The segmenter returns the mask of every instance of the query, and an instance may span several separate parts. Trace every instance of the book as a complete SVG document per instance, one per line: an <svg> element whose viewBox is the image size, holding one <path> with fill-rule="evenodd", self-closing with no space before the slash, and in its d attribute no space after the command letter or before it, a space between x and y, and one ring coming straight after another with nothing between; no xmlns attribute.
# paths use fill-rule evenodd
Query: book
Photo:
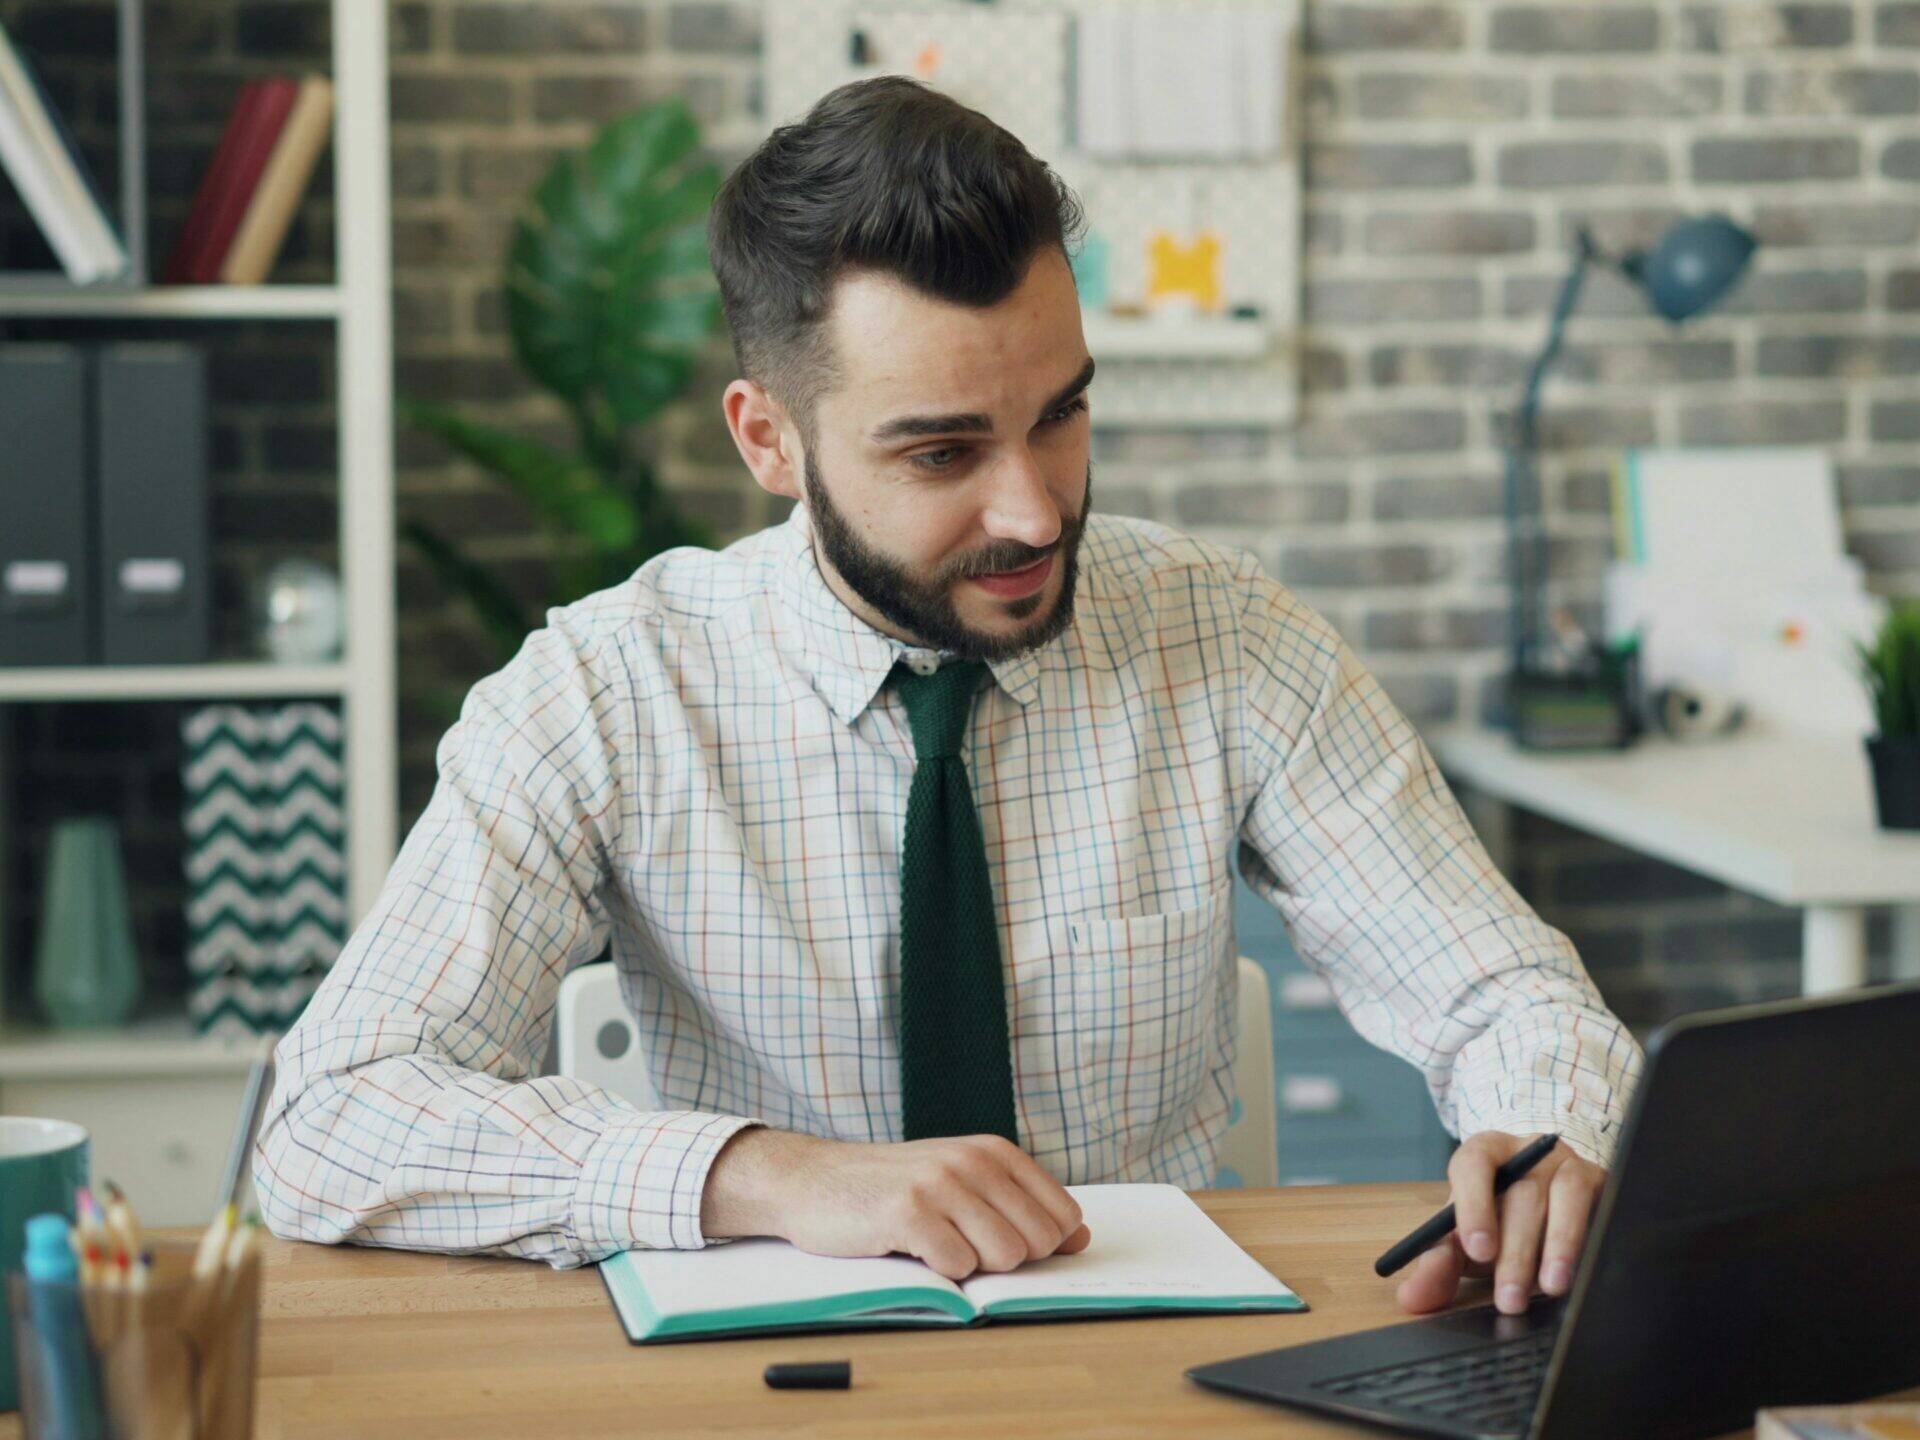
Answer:
<svg viewBox="0 0 1920 1440"><path fill-rule="evenodd" d="M1757 1417L1755 1440L1920 1440L1920 1403L1867 1403L1847 1406L1765 1409Z"/></svg>
<svg viewBox="0 0 1920 1440"><path fill-rule="evenodd" d="M305 78L239 225L218 277L227 284L257 284L266 280L331 132L335 93L330 80L318 75Z"/></svg>
<svg viewBox="0 0 1920 1440"><path fill-rule="evenodd" d="M4 25L0 25L0 158L69 278L80 284L117 277L129 267L129 257L110 223L97 185L73 137L27 57L14 44Z"/></svg>
<svg viewBox="0 0 1920 1440"><path fill-rule="evenodd" d="M1232 1241L1181 1189L1164 1183L1069 1186L1093 1237L1088 1249L1076 1255L1054 1255L1004 1273L977 1273L956 1284L912 1257L840 1258L813 1255L776 1238L742 1239L700 1250L631 1250L609 1257L598 1268L627 1337L635 1344L806 1331L979 1325L990 1322L1104 1318L1155 1313L1233 1313L1305 1311L1306 1302Z"/></svg>
<svg viewBox="0 0 1920 1440"><path fill-rule="evenodd" d="M244 129L251 123L263 82L254 78L243 83L229 111L227 121L161 271L160 280L166 284L188 284L206 244L212 218L222 189L229 183L235 156Z"/></svg>
<svg viewBox="0 0 1920 1440"><path fill-rule="evenodd" d="M215 194L204 240L193 260L187 283L215 285L241 222L299 94L300 86L289 76L270 76L261 81L253 104L239 130L226 178Z"/></svg>
<svg viewBox="0 0 1920 1440"><path fill-rule="evenodd" d="M232 243L302 88L288 76L270 76L243 83L161 273L162 284L217 284Z"/></svg>

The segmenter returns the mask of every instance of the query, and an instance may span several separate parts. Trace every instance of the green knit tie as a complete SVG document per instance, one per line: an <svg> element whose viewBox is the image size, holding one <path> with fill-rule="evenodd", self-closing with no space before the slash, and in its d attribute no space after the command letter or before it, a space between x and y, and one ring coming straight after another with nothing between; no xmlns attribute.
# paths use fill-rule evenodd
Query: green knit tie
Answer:
<svg viewBox="0 0 1920 1440"><path fill-rule="evenodd" d="M925 677L897 664L890 678L906 706L918 760L909 795L901 873L901 1075L905 1139L994 1133L1017 1142L1005 998L984 842L960 751L983 663L949 663Z"/></svg>

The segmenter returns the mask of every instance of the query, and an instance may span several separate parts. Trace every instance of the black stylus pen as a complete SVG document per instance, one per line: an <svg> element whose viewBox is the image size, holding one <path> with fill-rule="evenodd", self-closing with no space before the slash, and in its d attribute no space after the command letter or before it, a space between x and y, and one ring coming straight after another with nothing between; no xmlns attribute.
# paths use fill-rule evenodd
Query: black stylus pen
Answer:
<svg viewBox="0 0 1920 1440"><path fill-rule="evenodd" d="M1376 1274L1382 1277L1390 1276L1446 1237L1456 1226L1455 1206L1450 1203L1433 1217L1392 1247L1375 1262ZM1547 1156L1558 1142L1558 1135L1549 1134L1538 1138L1496 1168L1492 1193L1497 1197Z"/></svg>

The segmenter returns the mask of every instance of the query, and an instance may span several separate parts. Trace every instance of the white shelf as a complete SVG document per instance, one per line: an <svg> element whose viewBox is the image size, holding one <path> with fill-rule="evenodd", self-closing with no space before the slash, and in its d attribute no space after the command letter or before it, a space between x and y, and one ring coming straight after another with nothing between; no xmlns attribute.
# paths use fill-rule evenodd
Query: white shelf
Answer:
<svg viewBox="0 0 1920 1440"><path fill-rule="evenodd" d="M1280 427L1293 423L1297 408L1292 393L1284 386L1270 388L1264 393L1204 391L1197 394L1156 389L1149 384L1128 385L1116 374L1102 373L1096 382L1097 394L1092 406L1092 425L1101 429L1202 429L1210 427Z"/></svg>
<svg viewBox="0 0 1920 1440"><path fill-rule="evenodd" d="M297 665L239 662L203 665L99 666L0 669L0 701L138 700L207 699L345 695L348 688L348 672L345 664Z"/></svg>
<svg viewBox="0 0 1920 1440"><path fill-rule="evenodd" d="M0 316L36 316L74 318L334 319L342 313L343 297L337 287L314 285L190 286L158 286L136 289L20 286L14 289L0 282Z"/></svg>
<svg viewBox="0 0 1920 1440"><path fill-rule="evenodd" d="M108 1029L63 1031L16 1026L0 1027L0 1081L14 1082L85 1078L123 1078L145 1076L205 1076L247 1072L258 1044L257 1036L195 1036L185 1015L156 1017Z"/></svg>
<svg viewBox="0 0 1920 1440"><path fill-rule="evenodd" d="M1083 333L1094 360L1255 360L1264 357L1271 346L1271 332L1266 320L1200 316L1189 318L1116 316L1102 312L1082 311Z"/></svg>

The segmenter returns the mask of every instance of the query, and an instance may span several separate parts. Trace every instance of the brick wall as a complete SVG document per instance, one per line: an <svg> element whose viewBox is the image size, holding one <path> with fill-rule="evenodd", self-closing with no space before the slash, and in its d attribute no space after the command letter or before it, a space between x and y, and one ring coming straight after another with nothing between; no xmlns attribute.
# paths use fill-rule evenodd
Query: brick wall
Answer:
<svg viewBox="0 0 1920 1440"><path fill-rule="evenodd" d="M1646 315L1626 287L1596 276L1546 401L1546 487L1562 598L1591 612L1608 546L1606 465L1621 444L1810 442L1838 457L1849 543L1886 590L1920 588L1920 259L1920 2L1875 0L1822 3L1308 3L1304 408L1297 431L1095 432L1102 504L1257 550L1269 569L1327 612L1419 720L1474 717L1489 705L1505 639L1496 411L1510 403L1566 264L1572 226L1586 221L1610 247L1649 242L1674 215L1717 208L1752 224L1765 242L1754 275L1726 311L1677 333ZM558 417L518 376L503 336L496 281L513 209L555 154L625 108L675 93L687 98L721 161L737 161L761 135L756 2L401 0L392 7L395 311L399 385L405 393L484 406L496 417L551 430ZM1799 931L1791 915L1541 822L1522 820L1515 878L1550 918L1572 932L1614 1003L1642 1023L1679 1008L1793 988ZM331 440L308 406L277 415L269 385L228 405L225 496L232 550L324 541L329 512L306 497L294 537L266 495L318 496ZM474 630L407 554L400 574L405 825L425 802L445 698L489 668ZM655 445L667 480L731 538L785 513L746 477L717 411L731 356L718 336L692 393L663 423ZM400 435L402 512L430 513L528 588L538 562L518 505L422 436ZM156 3L151 8L226 77L325 51L325 6L316 3ZM172 84L170 184L189 185L224 109L183 77ZM308 207L294 263L324 267L325 206ZM98 0L40 1L77 32Z"/></svg>
<svg viewBox="0 0 1920 1440"><path fill-rule="evenodd" d="M1101 504L1257 550L1269 569L1331 615L1417 719L1472 718L1493 704L1506 635L1496 411L1512 402L1582 222L1610 247L1649 243L1676 214L1723 209L1753 226L1765 242L1754 273L1725 313L1678 332L1649 316L1625 285L1595 276L1546 404L1546 483L1560 596L1591 615L1608 550L1607 464L1625 443L1813 443L1838 456L1850 545L1887 590L1920 583L1920 415L1909 390L1920 363L1920 4L1330 3L1308 0L1304 416L1297 431L1095 432ZM551 153L624 105L670 91L688 96L724 161L758 140L757 4L404 5L408 49L395 57L396 170L422 178L398 196L399 294L439 326L401 341L410 363L468 367L477 393L511 404L514 378L497 372L491 267L465 258L492 255L511 203ZM1521 818L1514 877L1551 919L1571 931L1614 1002L1641 1024L1681 1009L1795 988L1797 917L1536 819ZM748 480L718 414L717 393L733 373L722 345L712 367L664 430L669 476L733 533L780 514ZM445 614L416 610L405 622L418 659L459 631ZM464 483L409 443L410 489ZM429 727L408 727L415 763L432 740Z"/></svg>
<svg viewBox="0 0 1920 1440"><path fill-rule="evenodd" d="M1912 377L1919 362L1920 6L1907 3L1562 4L1309 4L1306 314L1310 393L1300 434L1275 441L1269 468L1279 486L1343 487L1348 505L1333 523L1270 526L1259 545L1272 570L1330 613L1416 717L1470 718L1492 707L1506 632L1494 414L1512 402L1567 264L1572 227L1587 222L1609 248L1650 243L1673 216L1722 209L1755 228L1763 243L1754 272L1724 311L1677 332L1651 316L1625 284L1599 276L1590 285L1546 402L1546 487L1561 596L1590 613L1610 550L1606 469L1621 444L1816 443L1837 457L1848 542L1882 589L1912 591L1920 580L1920 468ZM1570 931L1615 1006L1641 1024L1681 1009L1795 989L1798 916L1533 818L1517 825L1513 878L1549 919ZM1176 470L1158 466L1155 514L1194 520Z"/></svg>

